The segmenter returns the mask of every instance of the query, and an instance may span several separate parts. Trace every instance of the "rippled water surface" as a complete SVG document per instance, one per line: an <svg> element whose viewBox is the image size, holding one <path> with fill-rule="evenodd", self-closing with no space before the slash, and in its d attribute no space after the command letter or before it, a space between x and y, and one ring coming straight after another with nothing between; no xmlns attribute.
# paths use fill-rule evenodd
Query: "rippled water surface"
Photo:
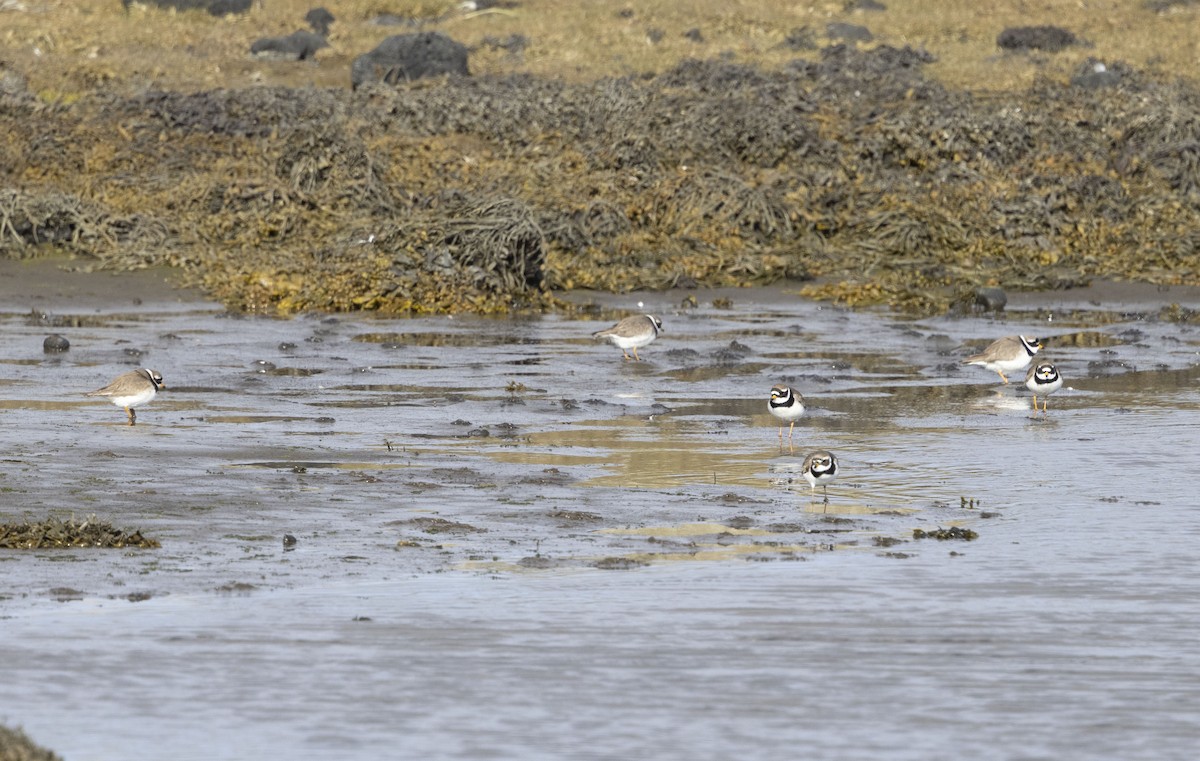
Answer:
<svg viewBox="0 0 1200 761"><path fill-rule="evenodd" d="M0 304L0 521L91 515L161 540L158 550L0 551L0 651L5 667L0 721L74 759L443 758L1190 758L1200 739L1200 578L1197 574L1200 335L1170 294L1130 304L1013 300L1007 316L912 320L809 303L784 290L732 291L732 308L682 308L683 293L599 298L595 319L303 317L287 321L230 316L203 302L80 308L69 301ZM1044 355L1058 364L1067 382L1037 417L1023 387L957 361L994 338L1019 332L1051 337ZM138 365L161 370L168 388L127 428L122 410L81 394ZM662 316L667 332L633 364L588 335L639 307ZM765 407L768 390L781 381L801 389L809 406L789 453ZM798 473L803 454L819 447L837 452L843 469L823 503ZM977 533L975 541L914 539L914 532L956 527ZM44 356L41 340L52 331L69 337L70 352Z"/></svg>

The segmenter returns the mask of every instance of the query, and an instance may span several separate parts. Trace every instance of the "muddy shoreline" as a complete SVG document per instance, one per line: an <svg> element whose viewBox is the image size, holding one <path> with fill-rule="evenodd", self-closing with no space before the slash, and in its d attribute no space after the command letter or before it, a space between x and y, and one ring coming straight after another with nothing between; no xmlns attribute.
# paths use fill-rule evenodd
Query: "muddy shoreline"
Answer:
<svg viewBox="0 0 1200 761"><path fill-rule="evenodd" d="M366 506L381 537L366 542L401 555L412 571L624 568L671 560L746 557L797 559L830 548L886 549L943 524L971 527L994 514L970 491L927 497L885 476L882 491L860 499L861 484L844 484L833 512L813 500L797 468L806 451L830 439L903 430L909 417L1027 411L1029 397L1022 386L991 388L988 375L956 363L978 343L976 323L988 334L1039 330L1069 382L1054 402L1102 405L1137 387L1179 388L1192 381L1191 324L1162 318L1200 306L1197 290L1112 282L1058 293L1012 294L1008 312L990 316L913 320L873 310L852 311L802 299L793 287L563 295L589 308L590 318L549 314L500 319L467 316L396 320L369 314L272 319L231 314L194 291L175 290L163 272L115 274L66 272L67 261L5 263L1 311L20 338L7 362L5 416L13 427L51 425L36 445L13 448L7 480L27 514L89 515L170 545L179 538L201 554L206 541L178 523L189 511L211 516L211 526L285 562L315 551L354 554L360 532L322 528L326 521L358 523ZM146 366L162 371L169 389L141 413L138 427L124 430L121 411L80 395L123 369ZM619 350L590 340L589 333L631 311L662 313L667 330L641 363L622 362ZM777 382L794 383L810 396L799 450L771 450L774 428L758 392ZM182 580L197 591L247 583L218 564ZM157 595L167 589L49 585L75 594ZM333 512L296 521L292 500L302 494ZM43 355L40 341L51 332L70 338L70 352ZM391 516L377 500L399 489L413 504ZM251 530L237 507L245 490L258 496ZM127 501L121 483L145 483L149 500ZM1175 336L1166 355L1150 335ZM163 552L133 554L156 567ZM34 472L50 477L42 485L24 480ZM78 461L91 473L79 484Z"/></svg>
<svg viewBox="0 0 1200 761"><path fill-rule="evenodd" d="M995 748L1038 746L1054 757L1087 747L1138 758L1130 733L1153 732L1159 757L1187 757L1194 717L1171 709L1191 702L1194 658L1182 649L1199 595L1188 544L1196 518L1188 488L1196 446L1199 341L1193 324L1160 316L1170 303L1195 308L1195 293L1119 285L1047 294L1011 294L1004 315L915 318L806 300L790 287L569 295L595 310L504 318L455 316L396 319L369 313L268 318L230 313L193 292L174 292L159 273L69 274L46 262L3 265L1 406L0 521L90 515L161 542L158 550L0 550L0 648L11 668L1 720L72 759L147 756L234 761L258 746L299 759L381 757L400 742L434 757L477 759L479 742L510 758L588 746L636 756L662 737L681 758L728 757L751 747L775 756L801 744L844 755L866 747L905 748L924 758L949 745L1000 761ZM1043 416L1032 415L1027 391L956 361L997 334L1031 330L1058 338L1045 349L1068 379ZM121 409L80 395L120 371L145 364L163 371L168 388L126 427ZM667 331L633 364L589 333L639 309L661 314ZM780 450L764 392L779 381L802 387L810 410L797 426L798 452ZM825 505L796 472L804 450L833 449L844 468ZM725 679L712 705L724 729L697 743L695 697ZM66 354L41 353L50 326L72 341ZM463 711L498 720L463 735ZM844 708L834 727L810 719L836 703ZM1012 721L996 721L996 700L1025 710ZM1034 667L1021 681L1006 676L1011 661ZM778 716L779 731L761 732L763 715ZM581 704L576 687L583 677L593 686ZM205 743L217 730L229 747Z"/></svg>
<svg viewBox="0 0 1200 761"><path fill-rule="evenodd" d="M468 44L472 75L349 89L350 61L403 29L377 24L377 3L340 3L327 47L305 62L249 57L254 39L289 32L311 6L277 0L222 19L149 6L49 1L0 4L7 45L0 70L0 314L0 523L97 521L152 538L157 549L0 549L0 722L72 759L372 761L401 754L435 759L640 758L687 761L796 755L912 761L955 755L986 761L1024 757L1191 761L1200 732L1195 457L1200 447L1200 214L1194 8L1184 3L957 7L935 15L919 0L826 5L528 2L477 13L448 0L416 22ZM1038 334L1065 379L1043 414L1031 411L1028 389L960 361L998 336ZM128 427L122 409L82 393L146 365L162 371L168 387ZM589 335L636 311L660 315L666 331L633 363ZM806 396L795 450L782 445L765 393L786 382ZM824 502L798 472L806 451L836 451L842 470ZM1044 24L1068 44L1059 51L999 46ZM976 288L1003 287L1005 311L977 310ZM68 352L43 352L50 333L70 340Z"/></svg>
<svg viewBox="0 0 1200 761"><path fill-rule="evenodd" d="M178 271L166 268L132 271L89 271L86 260L58 257L38 257L24 260L0 258L0 303L5 311L18 311L23 307L60 311L67 309L74 311L110 309L126 300L130 307L160 309L179 304L201 304L214 309L222 308L200 289L182 285ZM1013 291L1006 293L1008 308L1016 310L1045 308L1051 306L1113 308L1159 308L1173 304L1194 308L1200 301L1200 286L1166 285L1096 278L1087 285L1059 290ZM660 292L632 292L625 294L610 294L594 291L560 292L555 297L572 304L606 303L627 305L648 300L680 304L691 295L699 303L711 303L715 300L736 301L739 296L752 292L755 302L770 304L779 299L794 299L803 282L750 289L740 288L678 288Z"/></svg>

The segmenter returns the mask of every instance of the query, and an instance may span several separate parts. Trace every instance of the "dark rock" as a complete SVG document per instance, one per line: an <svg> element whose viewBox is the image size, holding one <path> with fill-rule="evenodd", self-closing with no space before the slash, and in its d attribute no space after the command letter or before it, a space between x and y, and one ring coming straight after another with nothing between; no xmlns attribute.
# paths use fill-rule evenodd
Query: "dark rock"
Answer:
<svg viewBox="0 0 1200 761"><path fill-rule="evenodd" d="M236 13L243 13L249 10L251 5L251 0L210 0L201 3L211 15L220 16Z"/></svg>
<svg viewBox="0 0 1200 761"><path fill-rule="evenodd" d="M301 30L284 37L261 38L253 43L250 49L251 54L262 57L279 58L294 60L304 60L312 58L318 50L329 46L324 37L315 33Z"/></svg>
<svg viewBox="0 0 1200 761"><path fill-rule="evenodd" d="M412 17L408 17L390 13L384 13L370 19L368 23L378 26L398 26L419 27L421 24L420 20Z"/></svg>
<svg viewBox="0 0 1200 761"><path fill-rule="evenodd" d="M396 35L386 38L373 50L356 58L351 67L351 86L356 89L365 83L380 82L391 84L444 74L469 75L468 64L468 48L440 32L425 32L416 34Z"/></svg>
<svg viewBox="0 0 1200 761"><path fill-rule="evenodd" d="M704 41L704 37L700 29L694 28L683 33L683 37L695 43L701 43Z"/></svg>
<svg viewBox="0 0 1200 761"><path fill-rule="evenodd" d="M725 350L737 356L745 356L753 353L753 350L749 347L733 339Z"/></svg>
<svg viewBox="0 0 1200 761"><path fill-rule="evenodd" d="M818 46L815 33L810 27L806 26L792 29L784 39L783 46L792 50L816 50Z"/></svg>
<svg viewBox="0 0 1200 761"><path fill-rule="evenodd" d="M1063 28L1047 25L1043 26L1008 28L1001 32L997 38L997 45L1001 48L1009 50L1039 50L1047 52L1058 52L1069 46L1078 43L1077 39L1073 33Z"/></svg>
<svg viewBox="0 0 1200 761"><path fill-rule="evenodd" d="M975 301L978 306L988 311L1000 311L1005 308L1007 301L1007 296L1005 292L1002 288L994 287L981 287L976 289L975 294Z"/></svg>
<svg viewBox="0 0 1200 761"><path fill-rule="evenodd" d="M1198 0L1143 0L1143 6L1148 10L1161 14L1170 12L1176 9L1197 4Z"/></svg>
<svg viewBox="0 0 1200 761"><path fill-rule="evenodd" d="M845 11L852 12L857 10L866 11L881 12L887 10L886 5L875 0L848 0L843 6Z"/></svg>
<svg viewBox="0 0 1200 761"><path fill-rule="evenodd" d="M57 334L53 334L45 338L43 345L43 349L44 353L58 353L68 351L70 346L68 339L61 335Z"/></svg>
<svg viewBox="0 0 1200 761"><path fill-rule="evenodd" d="M873 36L868 29L864 26L838 22L831 22L826 25L826 34L831 39L846 40L860 42L867 42L873 40Z"/></svg>
<svg viewBox="0 0 1200 761"><path fill-rule="evenodd" d="M305 16L304 19L310 26L315 33L324 37L328 36L330 25L336 20L330 11L323 7L312 8Z"/></svg>
<svg viewBox="0 0 1200 761"><path fill-rule="evenodd" d="M204 10L214 16L223 16L228 14L243 13L249 10L252 0L137 0L140 2L166 9L184 10ZM123 6L127 9L133 0L122 0Z"/></svg>
<svg viewBox="0 0 1200 761"><path fill-rule="evenodd" d="M749 347L734 340L726 347L719 349L713 353L712 357L718 364L723 365L735 364L745 357L753 352Z"/></svg>

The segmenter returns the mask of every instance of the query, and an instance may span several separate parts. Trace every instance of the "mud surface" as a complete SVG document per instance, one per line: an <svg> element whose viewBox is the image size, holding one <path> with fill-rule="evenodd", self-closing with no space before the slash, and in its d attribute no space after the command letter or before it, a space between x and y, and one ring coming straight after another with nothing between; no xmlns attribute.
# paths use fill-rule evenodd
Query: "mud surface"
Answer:
<svg viewBox="0 0 1200 761"><path fill-rule="evenodd" d="M68 758L378 758L395 752L441 758L591 757L726 758L741 754L781 755L799 745L829 757L934 758L949 748L974 756L1188 758L1197 735L1194 624L1200 609L1193 540L1200 526L1194 495L1200 337L1189 317L1200 302L1183 289L1124 289L1069 301L1012 296L1006 317L909 320L804 301L786 289L688 292L619 297L570 296L597 305L594 318L239 318L208 302L147 299L133 281L116 280L107 305L44 288L9 290L0 309L1 523L90 516L161 542L160 550L0 550L0 652L7 669L0 718ZM1044 356L1058 364L1066 383L1037 418L1025 389L957 361L997 336L1019 332L1052 337ZM138 365L162 371L167 387L127 428L122 410L81 394ZM667 332L632 364L588 334L641 307L662 317ZM780 452L766 392L781 381L801 389L811 410L796 427L796 453ZM797 472L804 453L820 447L837 452L843 470L823 506ZM71 340L68 353L42 354L42 340L53 331Z"/></svg>

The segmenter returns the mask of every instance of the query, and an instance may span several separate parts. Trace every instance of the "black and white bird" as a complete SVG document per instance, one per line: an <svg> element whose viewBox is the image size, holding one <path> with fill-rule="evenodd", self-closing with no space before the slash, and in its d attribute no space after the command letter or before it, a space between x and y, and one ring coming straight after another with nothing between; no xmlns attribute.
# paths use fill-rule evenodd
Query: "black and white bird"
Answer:
<svg viewBox="0 0 1200 761"><path fill-rule="evenodd" d="M1033 393L1033 403L1034 411L1038 412L1038 394L1043 395L1042 412L1046 412L1048 401L1048 396L1059 390L1062 386L1063 381L1054 363L1044 362L1030 368L1026 376L1025 386Z"/></svg>
<svg viewBox="0 0 1200 761"><path fill-rule="evenodd" d="M640 360L637 353L637 348L645 346L654 341L663 330L662 321L658 318L649 314L642 314L624 318L610 328L592 333L593 339L604 339L622 349L625 360ZM633 358L628 355L631 348L633 352Z"/></svg>
<svg viewBox="0 0 1200 761"><path fill-rule="evenodd" d="M779 428L779 446L782 451L783 428L785 424L789 424L789 450L792 446L792 437L795 423L803 414L805 410L802 395L785 385L774 385L771 390L768 407L771 414L782 422Z"/></svg>
<svg viewBox="0 0 1200 761"><path fill-rule="evenodd" d="M136 424L136 414L133 409L150 401L155 397L158 391L165 388L162 376L158 371L147 369L140 369L120 375L106 386L86 394L89 398L95 396L106 397L114 405L124 408L127 414L130 427Z"/></svg>
<svg viewBox="0 0 1200 761"><path fill-rule="evenodd" d="M980 353L968 357L961 361L965 364L978 365L998 373L1005 384L1009 383L1006 372L1015 372L1023 369L1029 365L1033 358L1044 345L1041 339L1019 335L1002 337L993 342Z"/></svg>
<svg viewBox="0 0 1200 761"><path fill-rule="evenodd" d="M803 476L809 482L812 489L812 497L815 501L815 486L822 485L824 493L824 504L828 506L827 484L837 476L839 468L836 457L830 452L821 450L808 454L803 462L802 469Z"/></svg>

